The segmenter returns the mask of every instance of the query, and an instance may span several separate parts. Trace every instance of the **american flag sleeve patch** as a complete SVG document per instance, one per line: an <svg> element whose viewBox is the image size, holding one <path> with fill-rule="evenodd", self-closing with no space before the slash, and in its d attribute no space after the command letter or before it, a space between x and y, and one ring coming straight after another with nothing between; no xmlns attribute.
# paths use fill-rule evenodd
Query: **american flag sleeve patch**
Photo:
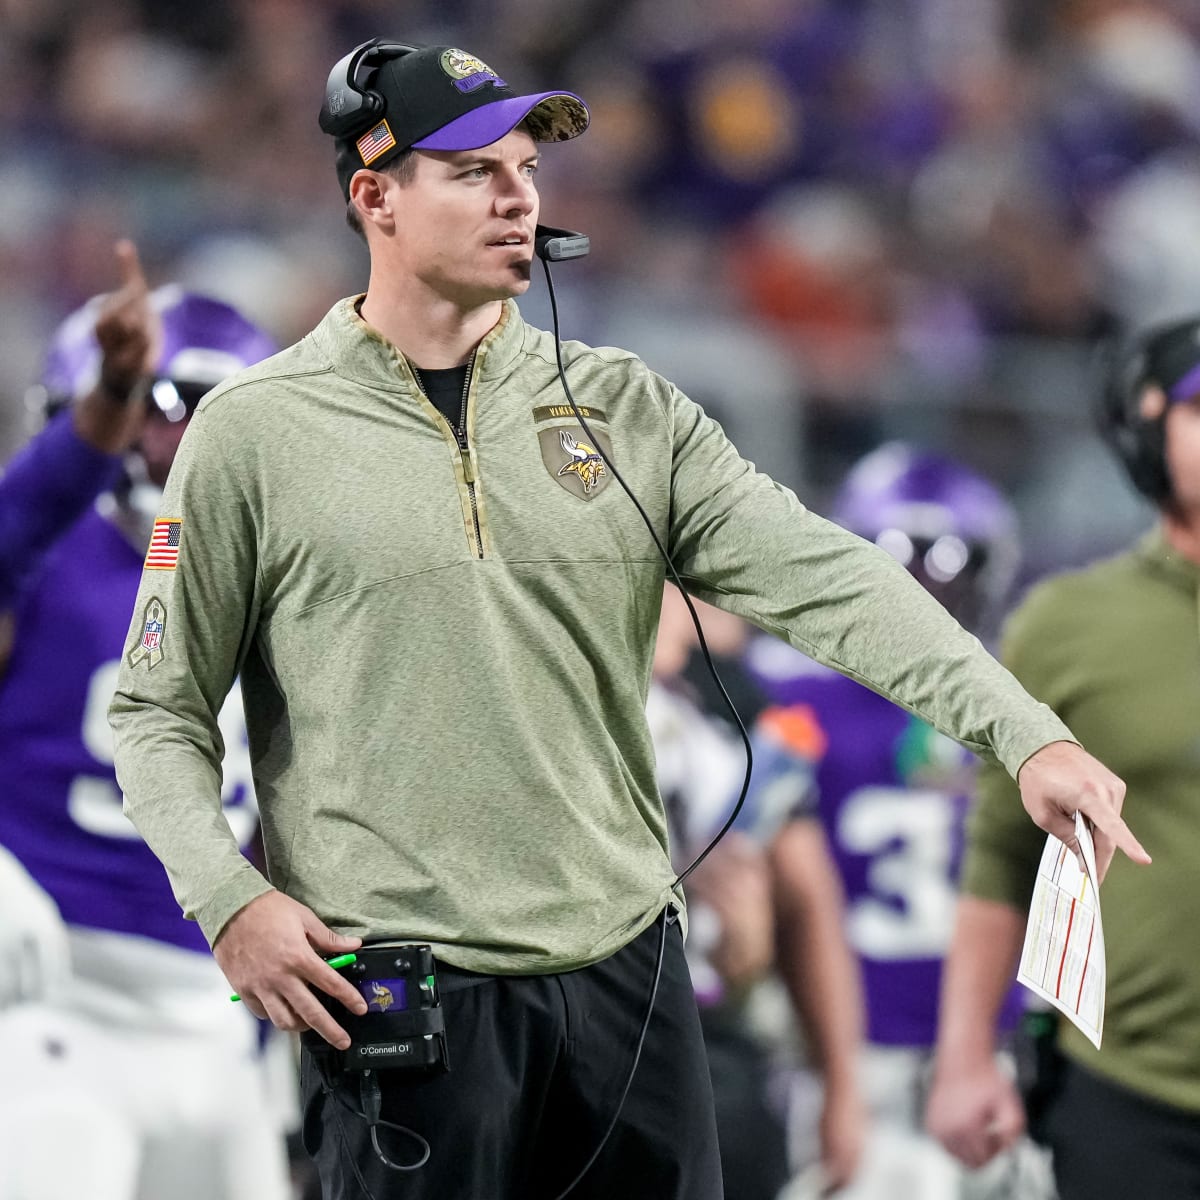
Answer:
<svg viewBox="0 0 1200 1200"><path fill-rule="evenodd" d="M155 520L149 548L144 565L146 570L173 570L177 567L180 550L182 520L172 518L160 518Z"/></svg>

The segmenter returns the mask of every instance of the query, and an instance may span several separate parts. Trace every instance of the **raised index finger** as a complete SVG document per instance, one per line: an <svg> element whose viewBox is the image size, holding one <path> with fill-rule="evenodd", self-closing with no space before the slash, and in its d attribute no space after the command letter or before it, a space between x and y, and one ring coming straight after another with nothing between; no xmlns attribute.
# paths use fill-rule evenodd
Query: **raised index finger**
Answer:
<svg viewBox="0 0 1200 1200"><path fill-rule="evenodd" d="M1112 844L1124 852L1129 859L1142 865L1151 864L1151 857L1134 835L1125 822L1114 810L1106 805L1100 804L1093 806L1081 806L1081 810L1091 821L1094 827L1100 831Z"/></svg>
<svg viewBox="0 0 1200 1200"><path fill-rule="evenodd" d="M116 257L120 292L136 292L149 290L137 248L131 239L120 239L113 248Z"/></svg>

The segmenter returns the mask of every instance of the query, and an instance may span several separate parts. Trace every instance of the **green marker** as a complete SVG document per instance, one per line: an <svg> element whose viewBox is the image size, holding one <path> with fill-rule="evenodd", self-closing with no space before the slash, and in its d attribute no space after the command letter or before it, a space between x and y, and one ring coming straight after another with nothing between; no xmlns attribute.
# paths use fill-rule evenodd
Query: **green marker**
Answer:
<svg viewBox="0 0 1200 1200"><path fill-rule="evenodd" d="M336 969L353 964L356 960L356 954L352 953L346 953L325 961L331 968ZM237 994L232 994L230 997L231 1002L235 1002L240 1001L241 997Z"/></svg>

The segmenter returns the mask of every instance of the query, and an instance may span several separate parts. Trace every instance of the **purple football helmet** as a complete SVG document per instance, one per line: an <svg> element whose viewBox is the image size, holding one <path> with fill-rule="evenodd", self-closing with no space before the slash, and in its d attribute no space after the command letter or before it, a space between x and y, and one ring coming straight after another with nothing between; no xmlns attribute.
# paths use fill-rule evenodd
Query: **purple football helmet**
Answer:
<svg viewBox="0 0 1200 1200"><path fill-rule="evenodd" d="M832 520L882 547L905 566L962 624L978 633L991 633L984 626L997 617L1014 579L1019 559L1018 523L1013 507L992 483L956 462L900 442L888 442L856 463L847 475L832 505Z"/></svg>
<svg viewBox="0 0 1200 1200"><path fill-rule="evenodd" d="M170 421L182 420L193 412L201 397L227 376L274 353L279 348L269 336L224 302L185 291L177 285L168 285L151 292L151 302L162 318L163 342L150 390L151 403ZM42 374L40 400L47 412L53 412L92 390L99 378L101 353L94 329L101 298L95 297L65 319L53 335Z"/></svg>

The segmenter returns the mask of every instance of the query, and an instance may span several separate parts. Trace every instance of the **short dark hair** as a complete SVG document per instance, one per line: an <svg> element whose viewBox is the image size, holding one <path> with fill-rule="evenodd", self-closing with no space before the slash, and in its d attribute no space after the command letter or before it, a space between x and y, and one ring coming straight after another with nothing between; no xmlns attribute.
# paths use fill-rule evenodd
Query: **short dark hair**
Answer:
<svg viewBox="0 0 1200 1200"><path fill-rule="evenodd" d="M385 165L379 168L379 172L394 177L403 186L411 182L415 175L417 162L415 150L410 147L399 154ZM347 200L346 221L349 228L365 241L365 233L360 216L352 200Z"/></svg>

